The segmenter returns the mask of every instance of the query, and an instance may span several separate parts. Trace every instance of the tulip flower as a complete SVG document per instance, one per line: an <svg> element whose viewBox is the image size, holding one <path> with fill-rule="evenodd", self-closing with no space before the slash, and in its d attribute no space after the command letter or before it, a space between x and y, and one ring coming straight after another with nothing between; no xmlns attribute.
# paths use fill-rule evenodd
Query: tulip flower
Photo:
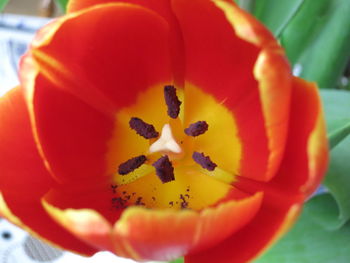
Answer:
<svg viewBox="0 0 350 263"><path fill-rule="evenodd" d="M328 153L321 102L315 84L293 77L283 51L270 32L250 15L239 9L232 1L216 0L153 0L143 1L71 0L68 7L68 14L53 21L39 31L21 62L20 71L21 85L0 98L0 212L6 218L37 236L62 248L88 256L104 249L136 261L158 260L166 261L185 256L185 263L228 262L247 262L256 257L291 226L296 219L306 198L316 189L326 169Z"/></svg>

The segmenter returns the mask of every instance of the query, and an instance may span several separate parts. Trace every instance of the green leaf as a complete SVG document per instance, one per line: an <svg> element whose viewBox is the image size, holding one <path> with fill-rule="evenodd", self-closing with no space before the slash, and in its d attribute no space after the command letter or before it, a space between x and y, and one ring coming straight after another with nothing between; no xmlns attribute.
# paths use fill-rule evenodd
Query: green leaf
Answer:
<svg viewBox="0 0 350 263"><path fill-rule="evenodd" d="M350 133L349 129L350 121L350 92L345 90L322 90L321 93L325 114L327 125L327 130L328 136L330 140L331 148L333 148L338 145L338 143L345 139Z"/></svg>
<svg viewBox="0 0 350 263"><path fill-rule="evenodd" d="M347 222L350 218L350 164L349 160L350 152L350 137L348 137L332 150L331 154L329 170L325 179L324 184L327 187L339 206L339 212L338 220L342 223Z"/></svg>
<svg viewBox="0 0 350 263"><path fill-rule="evenodd" d="M184 259L183 258L179 258L179 259L174 260L168 263L183 263L184 261Z"/></svg>
<svg viewBox="0 0 350 263"><path fill-rule="evenodd" d="M277 38L281 34L284 29L295 15L305 0L278 0L280 1L272 0L260 0L255 2L252 13L270 29L274 34Z"/></svg>
<svg viewBox="0 0 350 263"><path fill-rule="evenodd" d="M289 233L285 236L273 247L258 259L255 263L318 263L346 263L350 262L350 223L335 231L328 231L317 224L304 212L298 222Z"/></svg>
<svg viewBox="0 0 350 263"><path fill-rule="evenodd" d="M235 0L238 5L243 9L247 11L252 13L253 12L256 0Z"/></svg>
<svg viewBox="0 0 350 263"><path fill-rule="evenodd" d="M0 13L2 11L7 4L9 0L0 0Z"/></svg>
<svg viewBox="0 0 350 263"><path fill-rule="evenodd" d="M329 138L330 146L331 149L335 147L336 146L347 137L350 133L350 118L341 121L342 124L338 126L341 126L331 132L330 131L328 138Z"/></svg>
<svg viewBox="0 0 350 263"><path fill-rule="evenodd" d="M281 43L285 48L289 59L293 65L297 65L301 70L300 77L317 82L321 88L334 88L337 84L340 77L343 73L350 56L349 48L350 44L350 21L349 17L350 11L350 0L305 0L292 20L283 31L280 39Z"/></svg>
<svg viewBox="0 0 350 263"><path fill-rule="evenodd" d="M335 200L333 196L329 193L322 193L324 194L317 195L310 199L306 204L304 208L304 211L307 216L313 219L315 223L319 224L321 227L327 230L334 230L338 229L344 225L344 223L347 221L344 217L342 221L339 218L339 212L338 205Z"/></svg>
<svg viewBox="0 0 350 263"><path fill-rule="evenodd" d="M340 90L321 90L321 96L324 108L327 125L327 129L328 133L329 133L336 129L342 121L350 118L350 91Z"/></svg>
<svg viewBox="0 0 350 263"><path fill-rule="evenodd" d="M55 0L57 5L60 7L63 12L66 12L66 7L69 1L70 0Z"/></svg>

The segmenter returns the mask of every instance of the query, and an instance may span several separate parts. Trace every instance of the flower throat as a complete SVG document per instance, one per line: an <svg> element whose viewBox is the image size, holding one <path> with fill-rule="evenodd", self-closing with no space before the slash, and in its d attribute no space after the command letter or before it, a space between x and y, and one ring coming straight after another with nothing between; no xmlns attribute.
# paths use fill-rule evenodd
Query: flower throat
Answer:
<svg viewBox="0 0 350 263"><path fill-rule="evenodd" d="M163 184L175 180L174 169L170 155L179 154L183 153L181 148L173 137L170 125L166 123L163 127L160 138L159 133L152 124L148 124L138 117L132 117L129 122L129 126L139 135L146 139L154 139L159 138L149 148L149 153L159 152L163 155L156 161L151 164L155 168L156 174ZM181 102L178 98L175 87L168 85L164 87L164 97L167 108L167 115L173 119L177 119L179 115ZM144 164L148 159L146 155L141 155L132 158L120 164L118 168L118 173L123 176L132 172ZM197 121L197 122L190 124L188 128L184 129L184 133L189 136L195 137L204 134L208 129L208 125L206 121ZM217 165L211 161L210 157L198 152L194 151L192 155L192 159L203 168L213 172Z"/></svg>

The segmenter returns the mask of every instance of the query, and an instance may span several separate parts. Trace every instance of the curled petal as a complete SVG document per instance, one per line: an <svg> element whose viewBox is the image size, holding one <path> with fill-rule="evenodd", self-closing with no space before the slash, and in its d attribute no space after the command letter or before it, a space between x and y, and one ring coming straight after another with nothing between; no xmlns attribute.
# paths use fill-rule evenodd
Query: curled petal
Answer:
<svg viewBox="0 0 350 263"><path fill-rule="evenodd" d="M46 202L43 202L45 208L52 217L58 222L66 229L79 238L92 246L98 248L102 250L106 250L113 251L112 232L112 227L107 220L103 218L100 214L93 210L89 209L82 209L78 210L72 209L61 210L53 206Z"/></svg>
<svg viewBox="0 0 350 263"><path fill-rule="evenodd" d="M63 210L71 208L74 209L83 209L88 208L93 210L100 214L112 225L120 216L121 211L113 209L112 202L114 196L112 190L110 180L102 181L94 184L88 183L72 183L60 185L51 189L43 198L45 202L59 209Z"/></svg>
<svg viewBox="0 0 350 263"><path fill-rule="evenodd" d="M21 223L20 219L13 214L10 210L3 197L3 195L0 191L0 216L6 218L12 222L13 224L20 225Z"/></svg>
<svg viewBox="0 0 350 263"><path fill-rule="evenodd" d="M95 244L102 249L107 249L121 256L132 258L136 260L169 260L174 259L184 254L194 252L208 247L225 238L240 229L252 219L259 209L263 195L258 193L243 200L237 201L232 200L213 208L209 208L205 209L199 213L191 210L184 210L180 211L170 210L150 210L140 207L132 207L125 210L121 217L115 224L112 231L109 223L100 215L92 210L61 210L46 205L50 213L56 220L70 231L86 242L91 244Z"/></svg>
<svg viewBox="0 0 350 263"><path fill-rule="evenodd" d="M252 259L257 257L261 252L269 246L288 229L295 221L300 212L301 206L296 204L291 206L281 206L278 208L267 205L263 205L261 209L252 222L224 241L205 251L185 257L185 262L188 263L216 262L225 263L242 263L251 262Z"/></svg>
<svg viewBox="0 0 350 263"><path fill-rule="evenodd" d="M67 12L69 13L76 12L85 8L88 8L93 6L96 5L110 3L114 3L118 1L116 0L72 0L68 2L67 7Z"/></svg>
<svg viewBox="0 0 350 263"><path fill-rule="evenodd" d="M239 136L242 142L242 156L238 175L266 182L272 178L281 161L287 134L290 90L290 71L281 49L270 33L252 17L241 10L233 3L228 1L182 0L173 0L172 5L181 26L182 30L186 54L186 80L201 89L205 92L214 96L217 102L224 104L230 111L237 123ZM274 110L279 107L278 111Z"/></svg>
<svg viewBox="0 0 350 263"><path fill-rule="evenodd" d="M230 201L215 208L208 208L198 213L190 210L176 211L172 210L156 211L152 211L141 208L132 208L125 211L121 218L116 224L114 228L115 239L120 241L127 242L138 257L133 259L164 260L169 260L174 259L182 255L209 247L229 235L235 232L250 221L259 209L262 196L261 192L258 194L240 201Z"/></svg>
<svg viewBox="0 0 350 263"><path fill-rule="evenodd" d="M309 167L310 171L309 176L302 189L306 196L308 196L314 192L319 185L323 178L326 172L328 167L329 157L329 149L326 131L325 121L320 98L318 92L318 90L315 84L310 84L300 79L296 80L301 85L312 85L314 88L310 88L316 101L318 113L316 118L315 124L312 130L309 138L307 147L309 162Z"/></svg>
<svg viewBox="0 0 350 263"><path fill-rule="evenodd" d="M269 31L249 13L243 11L234 4L219 0L214 2L224 13L227 19L232 25L235 32L239 37L257 46L262 48L254 68L254 75L259 84L258 88L265 122L265 127L268 139L269 157L267 164L267 168L265 174L260 174L253 170L251 165L243 166L241 174L249 178L265 181L268 181L275 175L283 156L287 133L291 90L291 71L282 49ZM255 149L251 149L251 147L247 147L246 152L253 157Z"/></svg>
<svg viewBox="0 0 350 263"><path fill-rule="evenodd" d="M290 110L291 84L291 77L289 65L285 57L280 54L283 51L271 49L265 49L260 53L254 68L254 73L255 77L259 82L259 89L265 123L265 127L268 138L269 156L266 173L260 179L264 181L270 181L275 175L278 169L284 154L288 130L288 123ZM245 176L250 177L249 172L242 174L248 174ZM253 179L259 179L254 176Z"/></svg>
<svg viewBox="0 0 350 263"><path fill-rule="evenodd" d="M1 123L0 136L1 140L0 147L0 165L1 169L0 178L0 190L16 194L21 194L31 199L39 198L52 186L53 181L44 164L44 162L40 156L34 139L27 109L21 88L18 87L11 90L6 94L0 98L0 119Z"/></svg>
<svg viewBox="0 0 350 263"><path fill-rule="evenodd" d="M237 262L246 262L257 256L282 234L294 221L299 213L303 201L308 193L313 189L324 173L327 163L327 145L324 126L320 120L322 113L320 106L320 99L315 85L294 77L291 101L291 110L289 128L289 134L283 159L280 167L276 175L269 183L265 184L242 178L235 185L236 187L252 193L256 191L264 191L265 196L262 207L260 211L251 223L221 244L214 248L200 254L189 257L189 262L200 262L205 258L210 258L218 260L222 257L222 262L226 262L224 258L234 257ZM230 247L236 248L231 255L228 249ZM315 148L320 151L315 155ZM315 136L317 136L317 144L315 141Z"/></svg>
<svg viewBox="0 0 350 263"><path fill-rule="evenodd" d="M50 174L44 165L44 161L39 154L31 129L28 111L20 88L14 88L5 95L0 98L0 119L2 125L0 131L1 144L0 145L0 164L1 168L0 179L0 213L12 222L28 231L34 235L42 238L51 243L58 244L65 249L71 250L86 255L91 255L98 251L77 239L57 224L45 211L41 206L40 199L54 184ZM52 235L53 232L57 234Z"/></svg>
<svg viewBox="0 0 350 263"><path fill-rule="evenodd" d="M233 26L236 34L241 38L257 46L260 46L266 48L275 48L281 50L281 48L273 36L271 32L250 14L239 8L236 4L231 1L223 0L213 0L214 4L224 12L227 18Z"/></svg>
<svg viewBox="0 0 350 263"><path fill-rule="evenodd" d="M289 130L289 134L284 157L280 168L275 178L271 181L270 185L274 188L296 193L303 193L306 197L315 189L323 177L328 165L328 142L326 136L326 132L320 98L318 92L317 86L313 83L308 82L299 78L293 78L293 87L291 99L291 109Z"/></svg>
<svg viewBox="0 0 350 263"><path fill-rule="evenodd" d="M5 212L5 217L23 229L24 229L33 235L42 239L49 243L62 249L71 251L86 256L91 256L99 251L94 247L89 245L79 239L64 228L54 220L52 218L45 210L42 205L40 200L26 200L21 196L16 196L7 194L3 194L3 202L5 202L8 209ZM0 210L2 209L2 205L0 203Z"/></svg>

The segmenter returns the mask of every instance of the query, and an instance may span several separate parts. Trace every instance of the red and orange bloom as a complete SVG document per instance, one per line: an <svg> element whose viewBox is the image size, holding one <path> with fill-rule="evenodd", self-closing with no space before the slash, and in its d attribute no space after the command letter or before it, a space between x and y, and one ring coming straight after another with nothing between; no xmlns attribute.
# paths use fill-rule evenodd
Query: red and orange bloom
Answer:
<svg viewBox="0 0 350 263"><path fill-rule="evenodd" d="M326 169L328 157L323 116L316 85L292 76L283 51L271 34L258 22L230 1L218 0L122 0L71 0L68 14L54 21L39 31L29 50L21 61L21 85L0 98L0 210L2 215L40 237L63 248L87 255L103 250L108 250L120 256L140 260L170 260L184 255L187 263L223 262L246 262L254 258L294 222L306 197L317 187Z"/></svg>

